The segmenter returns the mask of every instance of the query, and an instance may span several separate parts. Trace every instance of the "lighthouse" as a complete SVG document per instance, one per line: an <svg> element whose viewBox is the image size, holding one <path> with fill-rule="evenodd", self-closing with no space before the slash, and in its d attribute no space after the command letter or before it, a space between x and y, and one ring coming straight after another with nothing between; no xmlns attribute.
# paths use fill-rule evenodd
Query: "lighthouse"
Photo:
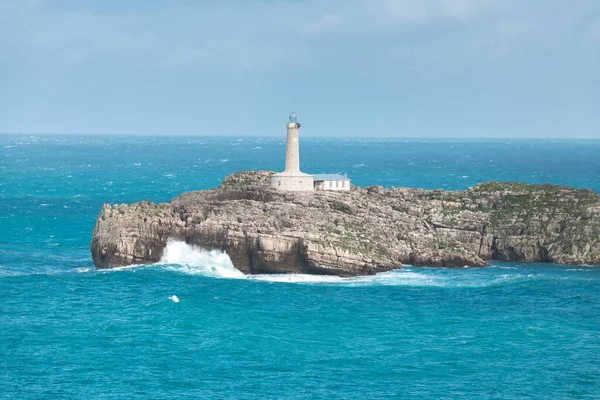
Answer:
<svg viewBox="0 0 600 400"><path fill-rule="evenodd" d="M294 171L300 172L299 153L299 143L298 138L299 128L302 126L297 122L297 118L296 113L292 112L289 117L289 121L287 124L287 138L286 157L285 172Z"/></svg>
<svg viewBox="0 0 600 400"><path fill-rule="evenodd" d="M275 174L271 176L271 187L278 190L297 191L314 191L314 180L312 175L303 173L300 170L299 141L299 129L301 126L297 119L296 113L292 112L289 116L288 123L286 124L287 130L286 156L285 165L285 171Z"/></svg>

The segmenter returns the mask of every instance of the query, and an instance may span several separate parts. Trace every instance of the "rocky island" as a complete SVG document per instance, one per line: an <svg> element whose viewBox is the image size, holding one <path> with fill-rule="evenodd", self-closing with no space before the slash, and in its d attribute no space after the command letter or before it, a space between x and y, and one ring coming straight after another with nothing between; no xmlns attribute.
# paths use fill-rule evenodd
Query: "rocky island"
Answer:
<svg viewBox="0 0 600 400"><path fill-rule="evenodd" d="M207 250L221 249L229 255L235 267L247 274L274 273L306 273L345 276L366 275L398 268L404 264L447 267L486 266L490 260L498 260L568 264L600 264L600 195L590 190L547 185L491 182L481 184L464 191L454 191L352 186L350 191L284 192L270 188L271 171L246 171L228 176L217 189L185 193L168 203L156 204L146 201L129 205L104 205L93 232L91 251L95 266L100 269L159 262L168 240L180 240Z"/></svg>

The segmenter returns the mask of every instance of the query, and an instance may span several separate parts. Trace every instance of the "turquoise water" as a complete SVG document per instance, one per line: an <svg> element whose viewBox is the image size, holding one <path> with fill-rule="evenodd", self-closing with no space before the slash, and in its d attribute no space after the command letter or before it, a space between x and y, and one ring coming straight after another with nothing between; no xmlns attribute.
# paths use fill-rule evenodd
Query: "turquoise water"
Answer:
<svg viewBox="0 0 600 400"><path fill-rule="evenodd" d="M163 398L502 398L600 398L600 267L497 263L489 268L449 270L411 267L371 277L347 279L310 276L282 276L242 277L220 256L175 244L162 265L94 272L88 249L95 220L104 202L119 203L143 200L166 201L184 191L216 186L226 174L243 169L282 169L284 141L276 139L42 137L0 136L0 398L29 399L47 398L100 399ZM516 180L534 183L550 182L600 190L600 141L477 141L359 140L339 142L306 138L302 143L302 163L307 172L347 172L354 183L453 189L463 189L485 180Z"/></svg>

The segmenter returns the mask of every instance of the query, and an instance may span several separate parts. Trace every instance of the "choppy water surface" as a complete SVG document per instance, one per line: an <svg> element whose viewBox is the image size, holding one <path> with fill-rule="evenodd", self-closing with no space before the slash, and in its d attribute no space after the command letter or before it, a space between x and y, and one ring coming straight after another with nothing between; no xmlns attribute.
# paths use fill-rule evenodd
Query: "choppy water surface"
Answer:
<svg viewBox="0 0 600 400"><path fill-rule="evenodd" d="M243 169L281 169L285 142L274 139L34 137L0 136L0 389L0 398L31 399L44 398L119 399L142 398L551 398L599 398L600 388L600 268L589 266L563 267L539 264L495 263L492 267L471 269L407 268L370 277L346 278L293 275L242 276L223 254L206 252L172 241L159 265L133 267L115 271L94 271L88 248L95 221L103 202L167 201L180 192L216 186L226 174ZM360 140L337 142L312 139L302 141L303 168L308 172L347 172L356 184L462 189L487 180L516 180L535 183L550 182L600 190L600 142L584 141L422 141Z"/></svg>

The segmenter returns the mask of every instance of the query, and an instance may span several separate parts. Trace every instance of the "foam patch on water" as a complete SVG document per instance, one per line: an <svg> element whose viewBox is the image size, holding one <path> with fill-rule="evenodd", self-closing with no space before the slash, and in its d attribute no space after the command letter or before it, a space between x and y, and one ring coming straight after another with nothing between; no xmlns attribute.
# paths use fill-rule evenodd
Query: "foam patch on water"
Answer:
<svg viewBox="0 0 600 400"><path fill-rule="evenodd" d="M286 274L256 275L248 276L247 279L258 281L264 281L278 283L317 284L323 284L347 286L443 286L443 283L436 282L425 274L418 273L408 269L401 269L370 276L350 277L345 278L336 276L301 274Z"/></svg>
<svg viewBox="0 0 600 400"><path fill-rule="evenodd" d="M247 280L264 281L276 283L343 283L349 280L349 278L343 278L335 276L312 275L308 274L264 274L260 275L253 275L247 276Z"/></svg>
<svg viewBox="0 0 600 400"><path fill-rule="evenodd" d="M451 288L480 288L501 285L512 284L539 279L540 276L533 274L513 273L515 274L494 273L491 269L482 273L475 270L467 272L462 269L426 268L406 266L401 269L380 273L375 275L344 278L335 276L300 274L287 274L257 275L245 276L248 280L278 283L311 284L333 285L350 287L381 286L426 287Z"/></svg>

